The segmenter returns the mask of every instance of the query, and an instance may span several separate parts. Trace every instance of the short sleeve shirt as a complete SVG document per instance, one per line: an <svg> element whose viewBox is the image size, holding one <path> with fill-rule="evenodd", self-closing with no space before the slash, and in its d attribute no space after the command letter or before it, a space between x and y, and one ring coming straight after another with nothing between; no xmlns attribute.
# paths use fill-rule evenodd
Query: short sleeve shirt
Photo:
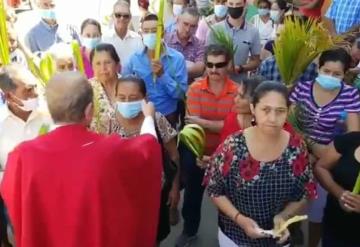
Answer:
<svg viewBox="0 0 360 247"><path fill-rule="evenodd" d="M316 188L311 167L309 163L307 151L303 141L296 135L290 135L289 144L277 160L269 162L260 162L253 158L249 152L244 134L240 131L228 137L218 148L212 157L204 177L204 184L207 185L207 190L210 197L226 196L240 213L255 220L262 229L273 229L273 217L284 209L289 202L298 201L306 197L311 198L316 198ZM226 235L239 246L276 246L275 239L267 238L254 240L248 237L241 227L240 227L231 219L220 212L219 215L219 226L223 233Z"/></svg>

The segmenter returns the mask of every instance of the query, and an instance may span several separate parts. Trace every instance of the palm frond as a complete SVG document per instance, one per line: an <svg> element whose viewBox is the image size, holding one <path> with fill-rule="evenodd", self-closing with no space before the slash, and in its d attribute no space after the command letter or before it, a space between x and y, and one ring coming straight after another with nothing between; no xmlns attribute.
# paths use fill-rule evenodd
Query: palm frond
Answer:
<svg viewBox="0 0 360 247"><path fill-rule="evenodd" d="M237 45L235 45L233 38L228 34L224 28L220 27L213 27L210 23L206 22L211 31L211 33L214 39L215 43L221 45L227 49L233 59L237 50Z"/></svg>
<svg viewBox="0 0 360 247"><path fill-rule="evenodd" d="M77 66L78 70L82 73L84 74L85 73L83 60L80 49L80 46L77 40L73 40L71 44L73 53L73 55L75 59Z"/></svg>
<svg viewBox="0 0 360 247"><path fill-rule="evenodd" d="M1 64L5 65L10 64L10 57L8 35L6 20L6 13L4 4L3 0L0 0L0 60Z"/></svg>
<svg viewBox="0 0 360 247"><path fill-rule="evenodd" d="M311 19L304 21L298 18L290 19L292 18L286 18L284 25L284 29L280 32L280 36L276 39L274 47L274 54L283 82L287 85L293 85L314 59L322 52L334 46L334 43L342 39L340 36L332 38L322 24L315 20Z"/></svg>

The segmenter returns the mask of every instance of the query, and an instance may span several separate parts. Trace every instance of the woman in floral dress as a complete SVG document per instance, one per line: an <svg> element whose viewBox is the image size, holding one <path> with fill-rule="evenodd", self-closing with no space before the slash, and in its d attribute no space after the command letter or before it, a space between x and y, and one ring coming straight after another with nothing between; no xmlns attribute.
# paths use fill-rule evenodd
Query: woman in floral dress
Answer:
<svg viewBox="0 0 360 247"><path fill-rule="evenodd" d="M110 133L111 125L115 120L115 110L114 105L116 101L116 89L119 77L118 73L121 67L119 58L113 45L103 43L98 45L91 51L90 58L94 73L94 78L90 80L90 82L93 88L94 96L94 116L90 128L97 133L108 134Z"/></svg>
<svg viewBox="0 0 360 247"><path fill-rule="evenodd" d="M208 193L219 210L219 245L228 247L237 246L247 247L266 246L279 246L286 241L290 234L286 229L279 238L275 239L267 236L262 230L278 229L282 223L292 216L300 214L308 199L315 197L316 191L311 168L308 161L308 154L303 141L296 135L283 130L283 126L286 120L289 106L287 89L284 85L274 82L264 82L256 88L252 101L251 109L256 121L256 125L231 135L217 148L206 171L204 182L207 186Z"/></svg>

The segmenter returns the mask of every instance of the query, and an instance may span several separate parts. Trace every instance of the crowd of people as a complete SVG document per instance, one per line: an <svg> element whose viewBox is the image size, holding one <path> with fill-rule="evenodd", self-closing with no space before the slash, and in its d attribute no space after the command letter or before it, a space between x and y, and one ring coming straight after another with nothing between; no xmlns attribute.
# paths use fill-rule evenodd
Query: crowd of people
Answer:
<svg viewBox="0 0 360 247"><path fill-rule="evenodd" d="M360 194L356 187L360 180L360 1L356 0L215 0L211 1L165 0L164 21L158 14L160 1L145 1L115 0L108 24L90 16L81 23L70 23L58 17L56 0L34 0L38 22L24 33L17 31L17 17L7 5L7 30L11 63L6 65L0 61L0 155L1 174L0 235L1 246L38 247L102 246L107 247L155 247L168 237L173 226L183 221L182 232L171 246L186 247L196 242L202 216L202 203L205 190L218 211L218 242L221 247L291 246L300 245L313 247L354 247L360 247ZM318 22L328 29L328 36L343 36L342 42L323 52L303 70L292 87L285 85L274 54L274 46L286 23L299 19L302 26L309 20ZM204 155L198 157L186 144L177 140L183 127L190 124L202 127L205 136ZM35 64L47 55L53 60L54 73L46 83L33 72ZM232 40L237 49L232 50L217 38L219 29ZM308 214L308 224L299 223L284 227L290 218ZM82 74L73 47L74 40L78 42L84 69ZM159 59L155 58L159 27L162 28ZM139 5L140 21L134 18L130 8L134 4ZM288 117L296 112L302 131Z"/></svg>

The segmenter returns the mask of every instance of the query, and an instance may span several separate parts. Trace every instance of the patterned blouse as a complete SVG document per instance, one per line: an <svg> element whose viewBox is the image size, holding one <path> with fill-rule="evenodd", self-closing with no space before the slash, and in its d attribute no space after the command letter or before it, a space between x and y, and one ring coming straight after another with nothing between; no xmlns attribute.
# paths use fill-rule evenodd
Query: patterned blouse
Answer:
<svg viewBox="0 0 360 247"><path fill-rule="evenodd" d="M111 126L116 120L115 117L115 109L111 103L106 93L104 88L100 82L94 78L89 81L92 86L94 95L94 114L93 119L90 126L90 129L98 133L105 134L110 134Z"/></svg>
<svg viewBox="0 0 360 247"><path fill-rule="evenodd" d="M177 136L177 132L171 125L168 121L165 116L158 112L156 112L155 115L155 122L161 136L162 142L166 144L167 143L173 138ZM128 138L138 136L140 133L140 128L135 132L130 133L126 133L125 129L116 122L112 124L111 129L111 133L116 133L120 135L121 137Z"/></svg>
<svg viewBox="0 0 360 247"><path fill-rule="evenodd" d="M260 228L267 230L273 229L273 217L282 211L289 202L298 201L305 197L312 198L316 198L316 188L313 178L312 168L309 164L308 155L306 148L302 140L296 135L291 135L289 143L287 147L278 159L270 162L261 162L254 159L249 152L243 133L240 131L230 136L217 148L206 171L204 179L204 183L207 187L208 193L210 197L226 196L239 211L241 213L257 222ZM271 238L258 239L254 240L249 238L243 230L231 219L220 212L219 215L219 226L223 233L237 244L243 246L276 246L276 240Z"/></svg>

